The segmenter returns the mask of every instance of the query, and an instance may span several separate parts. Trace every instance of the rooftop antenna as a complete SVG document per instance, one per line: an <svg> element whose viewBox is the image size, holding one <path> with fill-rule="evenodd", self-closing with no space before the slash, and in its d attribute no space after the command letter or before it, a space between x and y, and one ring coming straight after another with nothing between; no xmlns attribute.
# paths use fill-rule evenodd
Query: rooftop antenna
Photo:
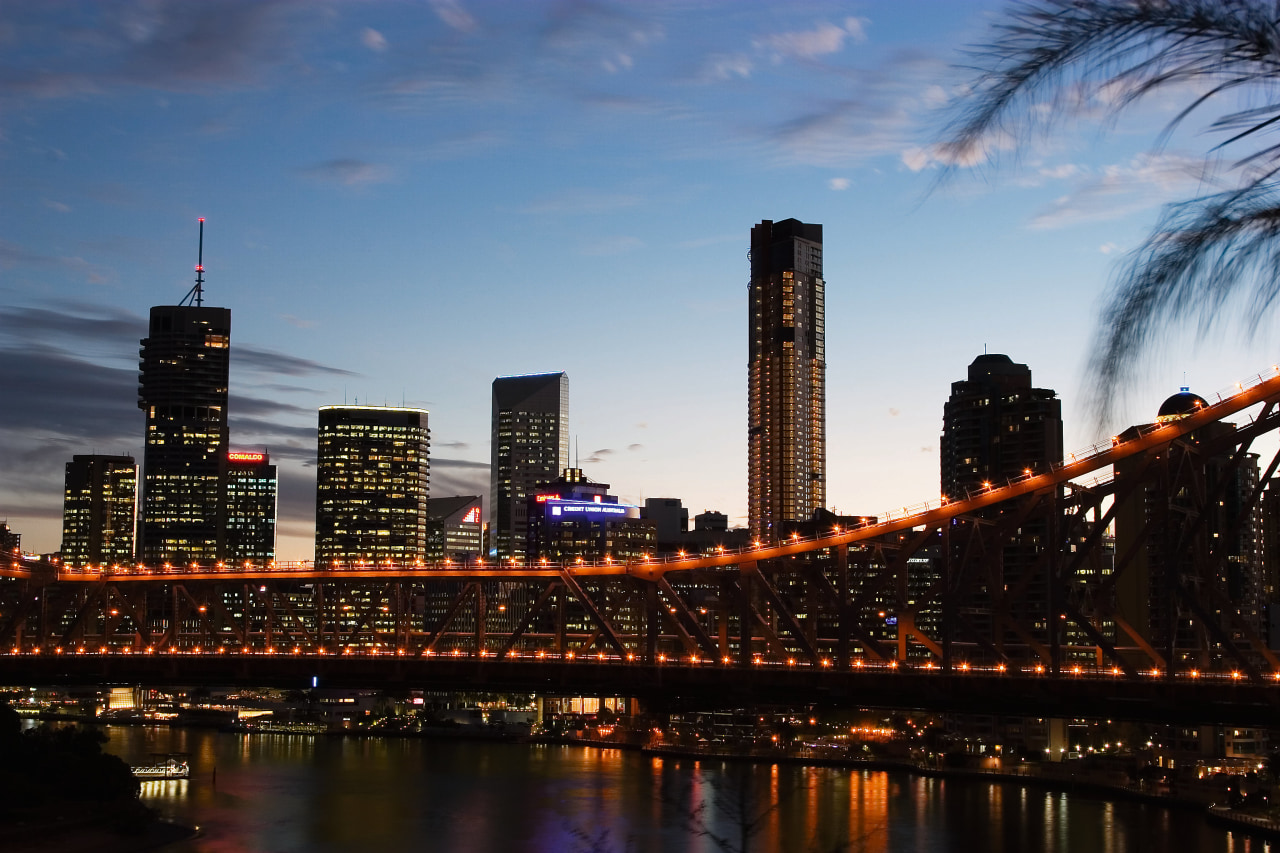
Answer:
<svg viewBox="0 0 1280 853"><path fill-rule="evenodd" d="M203 265L202 261L203 249L203 230L205 220L202 216L199 220L199 237L198 260L195 270L197 274L194 286L178 305L191 305L201 308L203 299Z"/></svg>

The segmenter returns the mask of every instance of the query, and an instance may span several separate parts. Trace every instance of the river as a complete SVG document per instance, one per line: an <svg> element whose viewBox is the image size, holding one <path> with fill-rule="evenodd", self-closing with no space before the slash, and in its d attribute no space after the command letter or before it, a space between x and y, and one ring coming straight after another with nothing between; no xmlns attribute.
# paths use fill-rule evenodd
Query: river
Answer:
<svg viewBox="0 0 1280 853"><path fill-rule="evenodd" d="M1270 849L1262 841L1212 826L1197 812L977 781L922 778L907 773L650 758L628 751L467 741L232 734L203 729L110 727L108 749L131 763L146 763L154 753L189 752L194 770L190 780L143 783L143 798L168 818L201 827L203 835L165 850L169 853L369 853L373 851L448 851L454 853L701 853L741 849L744 827L750 851L842 851L937 853L948 851L1045 851L1049 853L1106 853L1141 849L1255 853ZM729 843L722 847L698 830L709 831Z"/></svg>

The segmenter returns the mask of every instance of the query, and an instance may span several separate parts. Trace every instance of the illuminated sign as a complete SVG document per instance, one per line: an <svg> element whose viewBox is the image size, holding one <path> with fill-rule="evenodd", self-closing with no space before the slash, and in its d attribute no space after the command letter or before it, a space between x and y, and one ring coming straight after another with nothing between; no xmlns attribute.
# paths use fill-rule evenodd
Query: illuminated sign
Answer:
<svg viewBox="0 0 1280 853"><path fill-rule="evenodd" d="M638 508L631 505L562 500L549 496L546 502L548 506L548 515L553 518L564 520L565 519L585 518L592 519L638 517Z"/></svg>
<svg viewBox="0 0 1280 853"><path fill-rule="evenodd" d="M480 523L480 507L472 507L461 520L461 523Z"/></svg>
<svg viewBox="0 0 1280 853"><path fill-rule="evenodd" d="M553 494L540 494L535 496L535 500L540 503L555 500L560 500L559 495Z"/></svg>
<svg viewBox="0 0 1280 853"><path fill-rule="evenodd" d="M232 462L259 463L265 462L267 457L266 453L250 452L233 452L227 453L227 459Z"/></svg>

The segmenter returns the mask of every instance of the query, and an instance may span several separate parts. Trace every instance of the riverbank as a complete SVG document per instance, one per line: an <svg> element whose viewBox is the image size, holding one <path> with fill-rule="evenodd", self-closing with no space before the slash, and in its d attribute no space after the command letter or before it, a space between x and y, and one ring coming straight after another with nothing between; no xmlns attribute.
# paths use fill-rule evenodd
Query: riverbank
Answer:
<svg viewBox="0 0 1280 853"><path fill-rule="evenodd" d="M1201 813L1214 825L1274 840L1280 839L1280 822L1261 816L1244 813L1209 801L1191 791L1168 793L1130 784L1119 784L1073 772L1063 764L1047 765L1058 770L1046 772L1042 765L1020 764L1016 772L996 769L935 767L908 760L878 759L861 759L783 754L751 754L707 751L669 746L646 746L617 742L567 738L537 739L533 742L581 746L586 748L635 750L647 756L692 760L841 768L905 773L930 778L1006 783L1072 794L1084 794L1095 798L1146 803L1166 808Z"/></svg>
<svg viewBox="0 0 1280 853"><path fill-rule="evenodd" d="M0 825L0 849L14 853L144 853L196 837L200 834L199 828L154 818L137 827L120 827L118 815L93 814L74 818L49 816L13 824Z"/></svg>

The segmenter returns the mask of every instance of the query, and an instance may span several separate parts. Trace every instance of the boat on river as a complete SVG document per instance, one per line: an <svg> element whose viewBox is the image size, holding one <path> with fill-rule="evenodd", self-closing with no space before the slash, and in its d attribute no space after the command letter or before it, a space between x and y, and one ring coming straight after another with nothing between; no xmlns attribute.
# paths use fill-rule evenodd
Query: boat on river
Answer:
<svg viewBox="0 0 1280 853"><path fill-rule="evenodd" d="M160 756L154 756L157 760L145 765L134 765L130 768L134 776L141 781L163 780L170 779L188 779L190 775L190 769L189 756L184 753L171 753Z"/></svg>

